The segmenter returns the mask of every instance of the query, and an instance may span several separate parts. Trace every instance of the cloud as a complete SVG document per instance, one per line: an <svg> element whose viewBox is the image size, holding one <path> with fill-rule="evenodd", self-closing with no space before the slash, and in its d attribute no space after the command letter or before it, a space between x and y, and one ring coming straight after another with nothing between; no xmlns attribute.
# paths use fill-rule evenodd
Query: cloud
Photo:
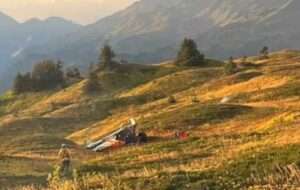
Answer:
<svg viewBox="0 0 300 190"><path fill-rule="evenodd" d="M29 20L29 18L36 17L43 19L52 16L58 16L73 20L84 24L93 22L102 17L124 8L132 3L137 0L0 0L0 10L10 15L21 21Z"/></svg>

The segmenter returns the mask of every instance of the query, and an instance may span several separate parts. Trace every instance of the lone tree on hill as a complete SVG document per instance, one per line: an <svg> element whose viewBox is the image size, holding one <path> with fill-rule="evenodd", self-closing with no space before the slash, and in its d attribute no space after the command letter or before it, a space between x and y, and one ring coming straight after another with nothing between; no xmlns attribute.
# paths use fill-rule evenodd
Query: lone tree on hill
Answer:
<svg viewBox="0 0 300 190"><path fill-rule="evenodd" d="M188 66L200 66L205 64L205 56L198 51L197 45L194 41L194 40L186 38L186 39L183 40L180 51L178 53L177 58L175 63L179 65Z"/></svg>
<svg viewBox="0 0 300 190"><path fill-rule="evenodd" d="M265 46L261 49L260 54L260 58L263 59L268 59L269 57L269 48L266 46Z"/></svg>
<svg viewBox="0 0 300 190"><path fill-rule="evenodd" d="M224 66L224 71L226 75L230 75L236 73L237 71L237 66L235 62L234 61L233 57L230 57L228 63L227 62Z"/></svg>
<svg viewBox="0 0 300 190"><path fill-rule="evenodd" d="M99 67L102 68L107 69L111 69L114 62L113 61L114 56L115 58L115 54L111 47L107 43L101 50L101 52L99 58Z"/></svg>

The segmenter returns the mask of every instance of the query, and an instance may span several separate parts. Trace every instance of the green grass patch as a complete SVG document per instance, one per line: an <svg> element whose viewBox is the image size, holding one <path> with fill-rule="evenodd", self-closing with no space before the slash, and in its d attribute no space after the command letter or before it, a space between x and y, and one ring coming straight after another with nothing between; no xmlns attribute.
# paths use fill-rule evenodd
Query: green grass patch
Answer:
<svg viewBox="0 0 300 190"><path fill-rule="evenodd" d="M264 150L262 152L250 151L241 155L237 160L230 164L222 170L222 172L218 171L216 174L221 177L222 181L220 183L222 188L226 189L230 188L229 184L236 184L236 187L231 189L239 189L244 188L255 184L248 183L250 182L246 179L250 179L251 176L262 177L266 177L265 174L272 174L274 171L276 165L285 166L293 163L297 163L299 167L300 159L299 155L300 149L299 143L294 145L289 145L281 148L275 147Z"/></svg>
<svg viewBox="0 0 300 190"><path fill-rule="evenodd" d="M250 112L251 108L246 106L232 105L217 104L203 105L195 104L197 105L192 105L184 107L179 110L177 109L173 111L165 112L159 114L155 114L149 118L144 118L139 121L140 125L145 129L186 129L190 126L197 126L202 125L207 123L212 124L223 122L227 119L230 119L237 116Z"/></svg>
<svg viewBox="0 0 300 190"><path fill-rule="evenodd" d="M12 114L12 113L16 114L30 107L36 103L50 96L53 92L32 93L26 93L19 95L17 95L12 92L9 92L1 96L0 97L0 116L2 116L8 114Z"/></svg>

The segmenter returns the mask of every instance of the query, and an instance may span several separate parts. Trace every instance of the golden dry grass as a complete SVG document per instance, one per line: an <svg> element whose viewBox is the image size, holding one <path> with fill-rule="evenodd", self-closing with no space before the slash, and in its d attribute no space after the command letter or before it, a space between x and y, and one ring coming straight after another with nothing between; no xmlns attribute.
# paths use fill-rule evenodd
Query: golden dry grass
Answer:
<svg viewBox="0 0 300 190"><path fill-rule="evenodd" d="M141 187L147 189L147 181L153 185L153 189L167 189L164 185L171 188L173 183L177 185L179 189L196 189L212 183L217 183L219 190L228 186L227 182L234 182L233 189L240 189L247 186L248 169L242 166L248 165L259 171L263 166L267 171L271 166L267 163L274 162L285 164L298 161L292 151L287 153L288 157L269 152L272 150L283 149L300 144L299 112L300 106L296 92L287 94L281 88L300 81L300 52L286 50L272 54L270 59L259 61L255 56L247 59L258 67L242 71L236 75L230 76L223 75L221 67L181 69L167 63L156 67L165 70L163 74L148 75L148 80L140 80L133 85L119 86L110 91L108 95L87 95L81 90L84 82L75 85L65 90L49 95L23 110L20 116L5 115L0 118L0 129L6 127L21 131L16 134L24 134L21 128L16 128L17 123L25 128L29 125L38 126L39 118L51 118L49 122L41 123L45 128L36 129L29 127L30 131L42 134L50 134L59 139L83 145L89 141L95 140L116 129L130 118L136 118L142 130L155 137L155 140L147 145L128 147L109 153L91 153L78 146L74 150L74 154L78 155L78 165L83 165L85 172L95 172L111 176L117 176L120 184L132 190L135 183L141 183ZM42 156L31 150L15 150L11 148L7 153L14 152L14 156L20 156L32 159L54 160L57 147L47 151L48 144L41 147ZM225 106L230 106L239 110L238 114L234 114L218 120L211 116ZM173 134L176 129L186 129L191 135L187 141L179 141L174 139ZM166 98L171 95L175 97L176 103L170 104ZM219 103L225 97L230 97L230 101L226 104ZM244 171L240 177L225 172L237 172ZM276 92L272 100L264 95ZM98 183L92 180L96 178L97 174L90 176L90 183ZM209 117L210 120L198 120L197 117ZM173 126L165 126L168 121L174 122ZM31 122L22 122L23 118L31 119ZM260 155L265 155L269 160L265 161ZM206 105L210 105L209 110L205 112ZM111 80L104 86L108 89ZM53 109L53 102L59 105ZM186 188L181 182L190 185ZM237 99L241 94L246 97ZM221 177L215 180L215 175ZM226 108L222 115L226 115ZM130 82L134 81L131 75ZM197 183L204 180L203 184ZM246 106L249 110L245 111Z"/></svg>

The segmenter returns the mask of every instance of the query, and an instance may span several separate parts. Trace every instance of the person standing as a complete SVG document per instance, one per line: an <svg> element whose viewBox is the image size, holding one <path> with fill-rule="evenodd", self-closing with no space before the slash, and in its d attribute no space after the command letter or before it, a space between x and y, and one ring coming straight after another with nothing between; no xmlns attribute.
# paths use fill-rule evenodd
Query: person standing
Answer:
<svg viewBox="0 0 300 190"><path fill-rule="evenodd" d="M58 154L59 159L60 163L60 172L64 177L69 172L71 163L71 154L66 144L62 144L61 147L61 148Z"/></svg>

